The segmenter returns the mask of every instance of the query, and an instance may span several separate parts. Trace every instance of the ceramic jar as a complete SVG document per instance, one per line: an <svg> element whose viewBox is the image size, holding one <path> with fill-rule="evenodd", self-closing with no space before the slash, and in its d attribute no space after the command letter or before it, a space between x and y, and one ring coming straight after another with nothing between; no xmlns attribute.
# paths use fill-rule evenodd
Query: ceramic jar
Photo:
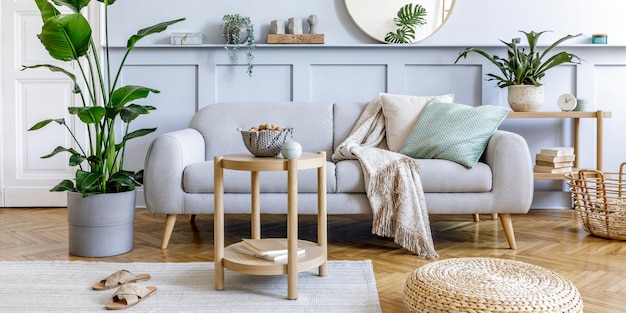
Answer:
<svg viewBox="0 0 626 313"><path fill-rule="evenodd" d="M302 148L301 146L298 142L294 141L288 141L283 144L283 145L281 149L281 153L284 158L289 159L296 159L300 157L302 153Z"/></svg>

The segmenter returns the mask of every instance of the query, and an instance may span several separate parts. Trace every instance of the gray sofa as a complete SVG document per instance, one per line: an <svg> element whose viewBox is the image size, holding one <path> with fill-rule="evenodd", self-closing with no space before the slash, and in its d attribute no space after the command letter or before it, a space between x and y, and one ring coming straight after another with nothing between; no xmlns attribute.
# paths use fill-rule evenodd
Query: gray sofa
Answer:
<svg viewBox="0 0 626 313"><path fill-rule="evenodd" d="M264 123L270 123L294 128L294 139L301 143L304 151L326 151L328 159L327 170L327 200L328 214L371 214L371 209L366 195L362 170L357 159L332 162L330 158L336 146L346 138L367 103L336 103L258 102L210 104L197 112L186 129L160 135L151 144L145 163L144 192L148 212L155 214L166 214L162 250L167 247L178 214L213 214L213 156L246 151L239 130ZM533 191L533 177L531 160L527 144L520 135L498 129L490 140L480 162L470 169L451 161L435 159L419 160L422 168L421 175L428 212L432 214L499 214L510 248L516 248L510 214L526 214L530 208ZM225 213L250 213L250 172L226 170L224 175ZM287 214L286 172L261 172L261 213ZM299 214L317 214L316 170L305 170L299 172Z"/></svg>

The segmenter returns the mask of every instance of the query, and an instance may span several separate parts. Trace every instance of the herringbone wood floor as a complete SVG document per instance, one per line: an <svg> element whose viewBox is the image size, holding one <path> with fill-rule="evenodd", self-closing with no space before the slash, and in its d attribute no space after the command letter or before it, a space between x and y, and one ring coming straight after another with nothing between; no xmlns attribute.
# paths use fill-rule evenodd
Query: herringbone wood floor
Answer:
<svg viewBox="0 0 626 313"><path fill-rule="evenodd" d="M549 268L572 281L579 289L584 299L585 313L625 312L626 308L626 242L607 240L590 236L580 229L575 212L571 210L532 210L528 215L514 215L513 220L518 246L517 250L508 249L500 223L484 215L481 222L474 223L471 216L431 216L431 225L437 250L441 258L466 257L493 257L520 260ZM123 255L100 259L89 259L71 256L67 252L67 225L65 209L0 209L0 260L92 260L118 262L168 262L213 261L213 216L198 216L192 225L185 216L179 216L169 248L165 250L159 249L164 219L163 215L151 215L143 209L138 209L136 215L134 249ZM383 312L407 312L402 301L402 290L407 277L413 270L426 262L400 248L389 239L375 236L370 233L370 216L329 216L329 259L342 260L372 259ZM245 215L231 215L226 217L226 232L227 244L249 236L249 218ZM274 216L263 216L262 236L286 236L285 216ZM316 219L310 216L300 216L300 236L305 239L316 240Z"/></svg>

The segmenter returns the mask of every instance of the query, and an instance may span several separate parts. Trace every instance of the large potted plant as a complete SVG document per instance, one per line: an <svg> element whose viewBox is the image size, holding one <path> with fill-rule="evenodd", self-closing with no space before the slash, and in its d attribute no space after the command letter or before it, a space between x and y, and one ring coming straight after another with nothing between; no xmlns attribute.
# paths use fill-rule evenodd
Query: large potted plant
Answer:
<svg viewBox="0 0 626 313"><path fill-rule="evenodd" d="M541 35L548 31L536 32L529 32L519 31L525 34L529 49L520 45L521 39L516 37L509 42L501 41L507 48L505 57L494 55L492 56L480 48L469 47L460 52L454 63L456 64L461 58L466 58L469 53L474 52L486 58L499 69L501 75L491 73L487 74L489 81L495 80L499 88L508 88L508 98L509 104L514 111L538 111L544 103L544 90L541 81L547 71L561 64L578 64L582 61L578 56L564 51L554 54L548 57L548 53L564 41L580 36L581 34L564 36L550 45L542 52L537 50L538 41Z"/></svg>
<svg viewBox="0 0 626 313"><path fill-rule="evenodd" d="M142 183L143 170L131 171L124 169L124 156L128 141L154 132L156 128L131 130L130 123L138 117L154 110L153 106L136 104L132 101L143 99L160 91L147 87L130 85L118 86L120 75L126 59L138 41L149 35L161 32L169 26L185 19L180 19L159 23L140 30L128 39L125 56L114 71L109 61L108 26L108 6L113 4L116 0L101 0L104 12L104 29L106 44L103 50L105 58L99 56L100 50L92 38L92 28L81 12L92 0L35 0L40 11L43 24L39 39L53 59L76 63L78 71L76 75L61 67L45 64L23 66L23 69L44 68L64 74L74 82L74 90L82 105L68 107L68 112L77 123L82 122L87 136L83 141L66 122L65 118L47 119L35 124L29 130L38 130L51 123L55 123L67 129L74 143L69 147L60 146L41 158L49 158L63 152L69 153L69 165L76 168L74 180L65 179L50 190L68 193L69 252L74 255L93 257L116 255L130 251L132 247L135 200L135 187ZM63 14L58 10L61 5L70 9L71 13ZM117 129L124 129L118 134Z"/></svg>

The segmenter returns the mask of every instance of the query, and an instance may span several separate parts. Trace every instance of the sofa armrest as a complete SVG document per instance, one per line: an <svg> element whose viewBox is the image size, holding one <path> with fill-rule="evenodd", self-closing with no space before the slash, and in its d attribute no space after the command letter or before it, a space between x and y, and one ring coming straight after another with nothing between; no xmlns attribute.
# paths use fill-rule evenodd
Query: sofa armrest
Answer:
<svg viewBox="0 0 626 313"><path fill-rule="evenodd" d="M182 184L183 172L186 166L193 163L201 162L205 160L205 142L201 134L194 129L188 128L182 130L168 133L158 136L151 144L147 153L144 171L144 196L147 208L150 213L180 214L184 213L183 200L183 188Z"/></svg>
<svg viewBox="0 0 626 313"><path fill-rule="evenodd" d="M485 151L484 161L491 167L493 178L493 213L505 213L524 214L529 211L533 199L534 187L534 182L531 156L527 143L523 137L515 133L501 130L497 130L491 138Z"/></svg>

